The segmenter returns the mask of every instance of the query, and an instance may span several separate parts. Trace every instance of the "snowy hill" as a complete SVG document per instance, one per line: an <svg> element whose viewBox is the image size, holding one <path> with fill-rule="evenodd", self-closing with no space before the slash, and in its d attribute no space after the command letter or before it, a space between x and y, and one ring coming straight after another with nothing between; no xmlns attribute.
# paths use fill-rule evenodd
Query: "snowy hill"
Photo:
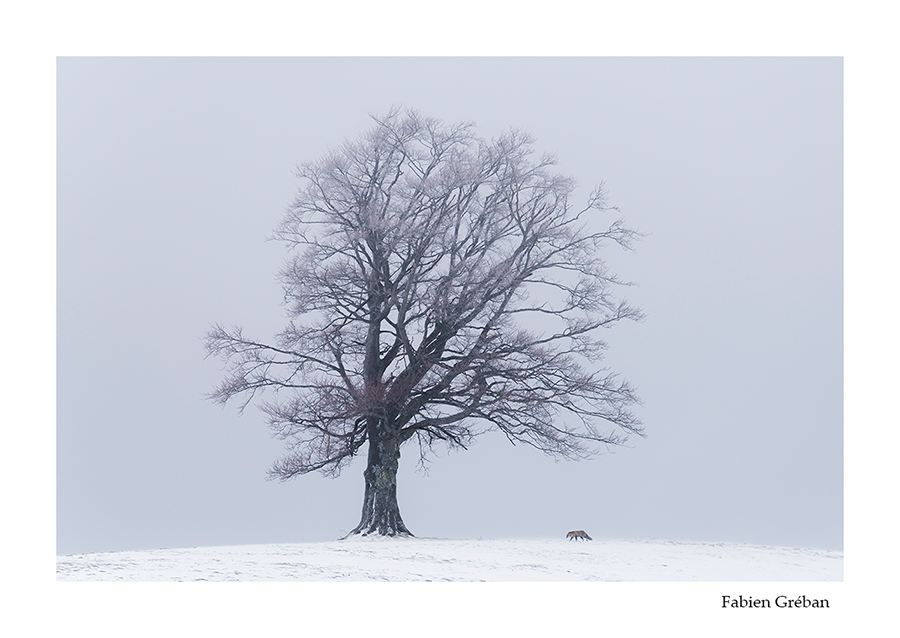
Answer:
<svg viewBox="0 0 900 638"><path fill-rule="evenodd" d="M491 581L814 581L843 581L843 555L840 551L714 543L610 540L568 541L561 539L529 540L451 540L428 538L387 539L378 537L316 543L279 544L171 549L84 554L57 557L57 579L65 581Z"/></svg>

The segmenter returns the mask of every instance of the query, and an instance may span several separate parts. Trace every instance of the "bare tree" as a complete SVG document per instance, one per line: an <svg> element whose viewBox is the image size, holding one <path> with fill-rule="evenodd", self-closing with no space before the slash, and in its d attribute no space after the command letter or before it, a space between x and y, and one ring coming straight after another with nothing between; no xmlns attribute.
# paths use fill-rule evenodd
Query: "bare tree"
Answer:
<svg viewBox="0 0 900 638"><path fill-rule="evenodd" d="M362 518L351 534L411 535L401 517L396 498L396 478L401 445L416 440L421 460L437 441L464 449L476 435L492 429L553 455L578 459L644 431L629 407L639 401L629 383L597 366L605 346L595 333L624 319L640 320L641 312L613 295L619 282L599 257L600 248L611 242L628 249L636 235L617 219L597 230L597 222L610 214L601 184L579 211L569 205L574 181L553 173L554 157L535 157L529 135L514 130L490 142L474 135L472 124L449 125L396 109L379 118L370 133L297 170L303 185L274 236L294 249L280 275L291 320L271 345L246 338L240 330L217 326L207 334L207 351L228 361L227 378L210 396L223 404L238 397L242 411L262 389L274 391L260 405L276 435L285 441L289 454L275 463L269 475L284 480L317 470L335 476L368 443Z"/></svg>

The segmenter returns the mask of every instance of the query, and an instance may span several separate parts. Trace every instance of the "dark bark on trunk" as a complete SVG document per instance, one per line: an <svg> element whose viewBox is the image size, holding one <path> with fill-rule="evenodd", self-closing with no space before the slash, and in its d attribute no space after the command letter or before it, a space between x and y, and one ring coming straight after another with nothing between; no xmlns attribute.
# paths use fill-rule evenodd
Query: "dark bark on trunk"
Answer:
<svg viewBox="0 0 900 638"><path fill-rule="evenodd" d="M380 431L376 436L372 436L371 430L382 430L377 427L370 429L368 463L364 472L365 482L365 494L360 524L346 536L357 534L364 536L371 534L387 536L413 536L406 527L400 515L396 492L396 479L399 462L399 438Z"/></svg>
<svg viewBox="0 0 900 638"><path fill-rule="evenodd" d="M366 338L363 371L368 409L376 413L368 416L367 428L368 450L368 464L364 472L365 484L365 494L360 524L346 536L376 534L384 536L412 536L402 520L397 502L396 481L400 453L399 449L401 442L398 428L394 423L395 415L387 406L384 400L384 385L381 377L389 359L382 360L380 343L381 325L386 316L387 299L378 279L379 273L370 273L368 288L368 329ZM373 233L367 241L372 253L372 262L380 267L387 263L380 249L380 239Z"/></svg>

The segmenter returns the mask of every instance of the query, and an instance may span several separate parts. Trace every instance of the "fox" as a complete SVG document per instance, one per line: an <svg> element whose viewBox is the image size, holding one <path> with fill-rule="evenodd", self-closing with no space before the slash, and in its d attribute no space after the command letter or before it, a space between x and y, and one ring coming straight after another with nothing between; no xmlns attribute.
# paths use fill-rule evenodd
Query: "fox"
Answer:
<svg viewBox="0 0 900 638"><path fill-rule="evenodd" d="M576 531L571 531L567 533L567 539L571 540L574 539L576 540L580 538L587 540L593 540L585 531L581 530Z"/></svg>

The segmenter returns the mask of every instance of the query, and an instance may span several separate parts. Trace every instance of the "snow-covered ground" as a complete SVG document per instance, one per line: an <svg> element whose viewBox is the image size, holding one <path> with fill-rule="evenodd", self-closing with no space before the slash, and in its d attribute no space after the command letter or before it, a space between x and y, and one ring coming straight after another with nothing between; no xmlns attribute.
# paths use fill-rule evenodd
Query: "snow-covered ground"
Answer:
<svg viewBox="0 0 900 638"><path fill-rule="evenodd" d="M497 581L776 581L815 582L843 580L843 553L838 551L734 544L615 540L569 541L562 539L526 540L450 540L430 538L354 538L342 541L170 549L82 554L57 557L57 580L70 581Z"/></svg>

